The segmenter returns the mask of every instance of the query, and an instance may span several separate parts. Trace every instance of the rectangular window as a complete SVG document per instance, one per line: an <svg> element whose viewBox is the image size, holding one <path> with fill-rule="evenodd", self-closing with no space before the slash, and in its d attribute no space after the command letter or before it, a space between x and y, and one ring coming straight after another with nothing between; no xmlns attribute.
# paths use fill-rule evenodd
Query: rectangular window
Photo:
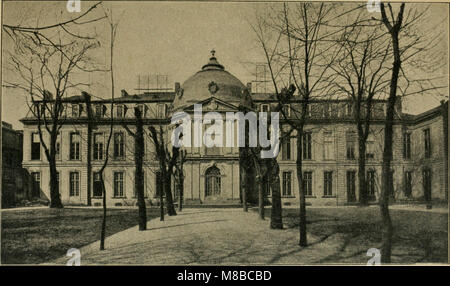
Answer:
<svg viewBox="0 0 450 286"><path fill-rule="evenodd" d="M346 115L349 116L353 116L353 104L350 102L349 102L346 107Z"/></svg>
<svg viewBox="0 0 450 286"><path fill-rule="evenodd" d="M32 133L31 140L31 160L40 160L40 141L39 134L37 133Z"/></svg>
<svg viewBox="0 0 450 286"><path fill-rule="evenodd" d="M116 108L116 114L117 118L123 118L124 116L124 107L122 105L118 105Z"/></svg>
<svg viewBox="0 0 450 286"><path fill-rule="evenodd" d="M159 198L161 194L164 196L162 187L163 185L163 181L161 171L157 171L155 174L155 182L156 190L154 198Z"/></svg>
<svg viewBox="0 0 450 286"><path fill-rule="evenodd" d="M70 160L80 160L80 134L77 132L74 132L70 133Z"/></svg>
<svg viewBox="0 0 450 286"><path fill-rule="evenodd" d="M144 105L141 104L137 106L138 110L140 111L141 117L142 118L146 117L145 116L145 110Z"/></svg>
<svg viewBox="0 0 450 286"><path fill-rule="evenodd" d="M431 156L431 142L430 129L426 129L422 132L424 132L424 138L425 158L430 158Z"/></svg>
<svg viewBox="0 0 450 286"><path fill-rule="evenodd" d="M96 160L103 160L103 150L104 142L103 138L104 138L102 133L96 133L95 135L94 133L94 138L93 155L93 159Z"/></svg>
<svg viewBox="0 0 450 286"><path fill-rule="evenodd" d="M355 158L356 139L356 133L354 132L347 132L346 137L346 158L349 160L354 160Z"/></svg>
<svg viewBox="0 0 450 286"><path fill-rule="evenodd" d="M262 104L261 107L261 112L269 112L270 110L269 105L267 104Z"/></svg>
<svg viewBox="0 0 450 286"><path fill-rule="evenodd" d="M33 172L31 173L32 183L32 197L40 197L40 190L41 180L41 176L40 172Z"/></svg>
<svg viewBox="0 0 450 286"><path fill-rule="evenodd" d="M93 177L93 196L96 197L102 197L102 186L100 178L100 173L96 172L94 172Z"/></svg>
<svg viewBox="0 0 450 286"><path fill-rule="evenodd" d="M429 169L424 169L423 172L423 182L424 198L426 202L432 201L431 200L431 193L432 181L432 177L431 170Z"/></svg>
<svg viewBox="0 0 450 286"><path fill-rule="evenodd" d="M312 196L312 172L308 171L303 173L303 187L305 191L305 195L308 196Z"/></svg>
<svg viewBox="0 0 450 286"><path fill-rule="evenodd" d="M412 171L405 171L404 176L404 193L407 198L411 197L412 193Z"/></svg>
<svg viewBox="0 0 450 286"><path fill-rule="evenodd" d="M282 160L291 160L291 141L290 134L286 132L283 132L282 135Z"/></svg>
<svg viewBox="0 0 450 286"><path fill-rule="evenodd" d="M166 105L164 104L158 104L157 107L157 118L165 118L166 116Z"/></svg>
<svg viewBox="0 0 450 286"><path fill-rule="evenodd" d="M290 106L288 104L284 104L283 106L283 110L284 114L288 117L290 117Z"/></svg>
<svg viewBox="0 0 450 286"><path fill-rule="evenodd" d="M366 158L371 159L375 158L374 157L375 147L375 142L371 140L368 139L366 142Z"/></svg>
<svg viewBox="0 0 450 286"><path fill-rule="evenodd" d="M144 196L145 198L147 197L146 184L145 173L143 170L142 174L143 180L144 192ZM137 195L136 184L134 184L133 189L133 197L135 198L139 197ZM174 189L173 187L174 192L178 189L174 187Z"/></svg>
<svg viewBox="0 0 450 286"><path fill-rule="evenodd" d="M58 190L59 192L60 186L60 173L58 172L56 172L56 177Z"/></svg>
<svg viewBox="0 0 450 286"><path fill-rule="evenodd" d="M369 200L374 200L375 198L375 187L376 189L375 180L375 170L368 170L367 173L366 181L367 187L367 193Z"/></svg>
<svg viewBox="0 0 450 286"><path fill-rule="evenodd" d="M334 158L334 148L332 132L324 132L324 140L323 144L324 148L324 160L330 160Z"/></svg>
<svg viewBox="0 0 450 286"><path fill-rule="evenodd" d="M347 201L350 202L355 202L356 200L356 183L355 185L356 172L354 171L347 171Z"/></svg>
<svg viewBox="0 0 450 286"><path fill-rule="evenodd" d="M60 153L61 155L60 148L60 142L56 142L55 147L55 158L56 160L60 160L61 158Z"/></svg>
<svg viewBox="0 0 450 286"><path fill-rule="evenodd" d="M124 134L121 132L119 132L114 134L114 158L119 159L123 159L124 157Z"/></svg>
<svg viewBox="0 0 450 286"><path fill-rule="evenodd" d="M332 188L332 171L325 171L324 174L324 196L331 196L333 195Z"/></svg>
<svg viewBox="0 0 450 286"><path fill-rule="evenodd" d="M99 118L103 117L103 106L101 105L96 105L95 108L95 116Z"/></svg>
<svg viewBox="0 0 450 286"><path fill-rule="evenodd" d="M79 109L79 105L77 104L72 104L72 117L79 117L80 115Z"/></svg>
<svg viewBox="0 0 450 286"><path fill-rule="evenodd" d="M69 192L69 196L79 196L80 192L80 177L79 172L70 172L70 181Z"/></svg>
<svg viewBox="0 0 450 286"><path fill-rule="evenodd" d="M114 172L114 197L124 197L124 173L122 172Z"/></svg>
<svg viewBox="0 0 450 286"><path fill-rule="evenodd" d="M326 103L324 104L323 105L323 115L325 118L329 118L330 117L331 109L331 105L330 103Z"/></svg>
<svg viewBox="0 0 450 286"><path fill-rule="evenodd" d="M404 133L403 142L403 158L406 159L411 159L411 134L409 133Z"/></svg>
<svg viewBox="0 0 450 286"><path fill-rule="evenodd" d="M283 179L282 192L282 196L292 196L291 189L291 179L292 173L290 172L283 172Z"/></svg>
<svg viewBox="0 0 450 286"><path fill-rule="evenodd" d="M303 159L309 160L312 158L311 153L312 153L311 150L312 133L310 132L304 132L302 138L303 140L302 144L303 154Z"/></svg>

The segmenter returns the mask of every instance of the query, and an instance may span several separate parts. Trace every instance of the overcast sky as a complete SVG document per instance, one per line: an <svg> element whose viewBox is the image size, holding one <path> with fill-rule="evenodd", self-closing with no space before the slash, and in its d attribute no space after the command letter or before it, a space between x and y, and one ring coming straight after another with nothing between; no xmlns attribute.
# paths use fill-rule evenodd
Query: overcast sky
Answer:
<svg viewBox="0 0 450 286"><path fill-rule="evenodd" d="M134 93L138 83L138 75L148 75L165 74L169 76L169 87L173 87L174 82L182 82L198 70L208 61L210 49L215 49L217 58L222 65L244 83L254 79L244 62L251 62L260 60L252 31L247 21L254 16L256 6L260 7L265 4L243 3L215 3L183 2L179 3L157 2L129 2L106 2L106 5L113 7L114 18L120 18L115 50L115 68L117 97L121 89L125 89L130 93ZM56 17L63 19L74 16L66 11L66 1L58 3L52 2L9 2L3 2L3 23L14 24L19 23L33 25L38 18L41 25L50 23ZM2 120L12 123L16 129L23 129L22 125L18 120L26 114L25 96L17 91L3 88L2 109ZM409 112L415 113L429 109L440 102L431 96L429 100L411 101L405 104ZM108 30L100 25L96 28L102 39L102 46L97 56L100 62L108 60L107 50ZM448 4L433 4L430 11L433 15L433 20L448 19ZM95 96L105 98L110 96L105 87L97 86L90 90ZM92 82L108 82L109 74L97 74L90 77ZM3 49L11 48L11 40L3 34ZM81 1L82 12L90 6L92 2ZM443 46L443 54L447 55L448 45L448 36L447 41ZM443 29L448 33L448 21ZM8 74L3 70L4 77L8 78Z"/></svg>

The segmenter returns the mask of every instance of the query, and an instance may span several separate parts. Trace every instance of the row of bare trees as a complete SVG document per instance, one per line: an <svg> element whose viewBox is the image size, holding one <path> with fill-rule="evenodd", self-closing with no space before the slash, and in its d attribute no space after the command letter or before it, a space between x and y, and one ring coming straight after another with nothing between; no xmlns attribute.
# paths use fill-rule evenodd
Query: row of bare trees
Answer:
<svg viewBox="0 0 450 286"><path fill-rule="evenodd" d="M368 194L365 173L367 140L373 123L376 99L387 99L384 124L384 143L381 194L379 200L382 225L382 262L390 262L392 231L392 225L389 213L389 194L393 193L389 178L391 168L394 120L401 115L397 112L395 104L398 98L442 88L434 83L431 77L413 80L407 69L430 66L418 56L430 49L426 42L434 42L419 27L427 11L413 6L405 13L405 3L394 6L381 4L381 14L371 14L366 9L366 5L327 3L284 3L271 5L271 9L257 12L256 21L251 24L264 61L268 68L273 90L279 105L289 104L291 109L289 115L284 108L279 109L285 124L295 131L297 155L296 166L299 191L299 246L307 246L305 190L302 176L303 142L304 128L310 121L309 104L316 99L332 99L345 98L349 103L349 110L354 122L358 140L358 163L359 201L363 206L368 204Z"/></svg>

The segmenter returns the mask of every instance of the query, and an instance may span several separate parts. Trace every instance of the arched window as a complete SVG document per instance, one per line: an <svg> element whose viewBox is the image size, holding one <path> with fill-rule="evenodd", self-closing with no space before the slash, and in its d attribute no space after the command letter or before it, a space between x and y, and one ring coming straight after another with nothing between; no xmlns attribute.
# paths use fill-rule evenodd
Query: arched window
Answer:
<svg viewBox="0 0 450 286"><path fill-rule="evenodd" d="M208 168L205 173L206 181L205 180L206 185L206 189L205 196L215 196L220 195L221 187L221 183L220 170L215 166L211 166L213 167Z"/></svg>

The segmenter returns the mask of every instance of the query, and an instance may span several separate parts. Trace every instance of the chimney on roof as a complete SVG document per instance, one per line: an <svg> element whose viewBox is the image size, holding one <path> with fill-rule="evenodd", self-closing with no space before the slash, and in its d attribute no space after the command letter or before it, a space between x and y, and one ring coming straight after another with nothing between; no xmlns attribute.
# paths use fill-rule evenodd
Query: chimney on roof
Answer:
<svg viewBox="0 0 450 286"><path fill-rule="evenodd" d="M90 100L91 96L90 94L84 91L82 91L82 95L85 100L88 99Z"/></svg>
<svg viewBox="0 0 450 286"><path fill-rule="evenodd" d="M125 97L129 95L128 94L126 90L124 89L122 89L121 92L121 97Z"/></svg>
<svg viewBox="0 0 450 286"><path fill-rule="evenodd" d="M175 86L174 90L175 88L175 93L176 93L180 90L181 86L180 88L180 83L179 82L175 82Z"/></svg>
<svg viewBox="0 0 450 286"><path fill-rule="evenodd" d="M252 84L253 83L249 82L247 84L247 89L250 95L252 92Z"/></svg>

